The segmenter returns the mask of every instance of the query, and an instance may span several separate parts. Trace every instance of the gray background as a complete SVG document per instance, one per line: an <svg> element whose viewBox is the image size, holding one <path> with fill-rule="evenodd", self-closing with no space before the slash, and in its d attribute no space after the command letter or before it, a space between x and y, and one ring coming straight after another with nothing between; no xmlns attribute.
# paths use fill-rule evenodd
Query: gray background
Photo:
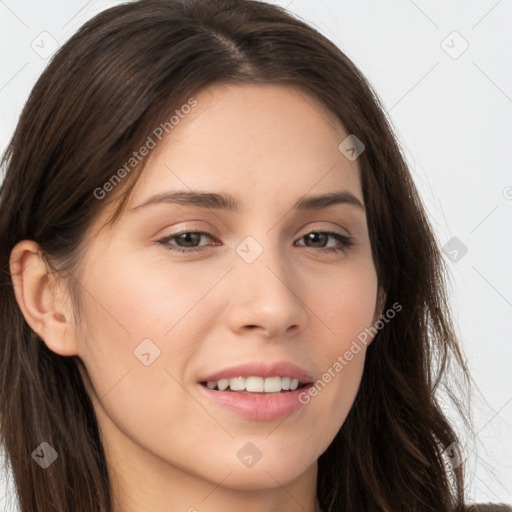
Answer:
<svg viewBox="0 0 512 512"><path fill-rule="evenodd" d="M477 386L474 391L473 404L476 438L464 433L461 448L469 467L467 495L473 501L512 502L512 338L510 324L512 316L512 181L511 162L512 106L512 0L433 1L419 0L363 1L327 0L285 0L273 2L286 7L314 26L341 47L372 83L387 110L442 245L448 244L446 254L452 274L450 293L460 338ZM0 0L0 152L4 151L30 90L47 63L53 46L63 44L85 21L101 10L122 2L74 0ZM16 510L9 485L10 472L3 471L4 484L0 484L0 510Z"/></svg>

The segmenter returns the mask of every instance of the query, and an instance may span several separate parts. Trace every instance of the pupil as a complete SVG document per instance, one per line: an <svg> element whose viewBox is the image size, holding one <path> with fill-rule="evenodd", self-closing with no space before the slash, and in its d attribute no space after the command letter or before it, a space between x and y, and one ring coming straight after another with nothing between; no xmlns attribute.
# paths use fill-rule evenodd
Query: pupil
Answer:
<svg viewBox="0 0 512 512"><path fill-rule="evenodd" d="M184 238L182 237L188 237L199 236L199 234L195 233L186 233L179 235L179 237L178 237L180 240L185 242L186 246L194 246L193 241L192 239L192 244L189 237L188 241Z"/></svg>
<svg viewBox="0 0 512 512"><path fill-rule="evenodd" d="M308 236L308 237L311 242L312 240L314 244L315 242L314 238L317 238L316 243L318 243L318 238L319 236L321 241L323 239L320 237L324 237L327 236L323 233L310 233ZM320 245L324 245L322 244L320 243Z"/></svg>

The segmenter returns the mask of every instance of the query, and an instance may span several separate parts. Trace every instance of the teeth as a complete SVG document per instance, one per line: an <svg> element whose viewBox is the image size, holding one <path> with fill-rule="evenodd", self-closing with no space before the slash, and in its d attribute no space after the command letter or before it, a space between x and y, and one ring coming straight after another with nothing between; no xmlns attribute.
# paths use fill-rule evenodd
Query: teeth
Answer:
<svg viewBox="0 0 512 512"><path fill-rule="evenodd" d="M217 383L218 389L222 391L226 389L229 385L229 380L227 379L220 379Z"/></svg>
<svg viewBox="0 0 512 512"><path fill-rule="evenodd" d="M264 391L267 392L280 392L281 390L281 378L279 377L269 377L271 378L266 378L264 381Z"/></svg>
<svg viewBox="0 0 512 512"><path fill-rule="evenodd" d="M281 388L284 390L289 390L290 388L290 386L291 378L287 377L285 377L281 379Z"/></svg>
<svg viewBox="0 0 512 512"><path fill-rule="evenodd" d="M242 391L246 389L246 379L247 378L239 376L241 377L233 378L229 379L229 386L232 391Z"/></svg>
<svg viewBox="0 0 512 512"><path fill-rule="evenodd" d="M206 386L210 389L216 389L223 391L227 389L233 391L246 391L252 393L277 393L283 391L292 391L297 389L299 385L299 379L287 377L269 377L265 378L257 376L252 376L244 377L240 376L235 378L225 379L221 379L217 381L207 381Z"/></svg>
<svg viewBox="0 0 512 512"><path fill-rule="evenodd" d="M249 392L263 392L264 390L264 379L261 377L257 377L251 376L246 378L245 390Z"/></svg>

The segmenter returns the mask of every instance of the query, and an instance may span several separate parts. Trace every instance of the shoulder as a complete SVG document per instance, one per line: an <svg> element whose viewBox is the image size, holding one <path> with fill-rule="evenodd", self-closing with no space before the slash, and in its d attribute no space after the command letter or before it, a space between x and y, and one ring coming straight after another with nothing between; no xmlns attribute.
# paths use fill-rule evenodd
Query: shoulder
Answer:
<svg viewBox="0 0 512 512"><path fill-rule="evenodd" d="M504 504L493 504L490 503L486 504L471 504L466 507L466 512L512 512L512 507Z"/></svg>

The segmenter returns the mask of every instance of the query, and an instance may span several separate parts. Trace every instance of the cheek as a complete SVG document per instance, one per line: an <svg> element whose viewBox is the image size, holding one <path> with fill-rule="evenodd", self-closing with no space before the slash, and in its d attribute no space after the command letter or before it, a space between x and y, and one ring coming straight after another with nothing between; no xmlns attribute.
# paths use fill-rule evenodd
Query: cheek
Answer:
<svg viewBox="0 0 512 512"><path fill-rule="evenodd" d="M179 383L183 382L188 360L200 347L202 341L214 324L215 302L208 293L225 273L225 269L206 269L199 274L192 271L178 272L162 261L144 265L134 257L108 254L100 263L93 255L85 269L86 290L83 294L81 355L93 385L95 394L105 402L109 417L119 425L135 427L147 421L157 429L157 425L168 425L176 411L187 417L201 417L205 414L194 401L187 400Z"/></svg>
<svg viewBox="0 0 512 512"><path fill-rule="evenodd" d="M306 303L315 314L310 319L320 321L324 326L322 334L322 345L324 354L331 357L335 353L346 350L352 340L366 328L373 324L377 297L377 276L371 260L364 260L355 265L347 265L336 270L327 275L305 280L306 286L305 295L307 299Z"/></svg>
<svg viewBox="0 0 512 512"><path fill-rule="evenodd" d="M366 349L372 338L366 330L373 325L377 294L377 279L374 267L370 263L341 268L337 274L333 273L328 279L311 281L307 288L307 304L315 314L310 317L313 322L318 322L318 327L312 331L317 333L319 343L312 351L320 371L314 387L300 397L302 402L316 411L311 417L321 415L324 419L326 428L330 433L325 446L326 448L345 420L357 393L363 373ZM314 422L310 426L312 433L316 428Z"/></svg>
<svg viewBox="0 0 512 512"><path fill-rule="evenodd" d="M169 340L173 338L172 349L177 355L183 350L194 350L194 345L189 341L193 334L189 334L188 339L182 334L191 328L190 320L196 314L197 306L222 275L222 272L210 271L204 272L199 276L192 271L180 272L160 261L153 264L141 264L136 255L131 257L110 254L99 264L94 264L94 258L85 268L86 291L83 295L83 326L85 333L83 341L83 356L94 360L95 365L104 361L111 361L114 366L127 369L137 362L137 354L139 345L144 342L140 350L147 346L153 357L159 351L162 356L169 346ZM154 345L147 342L148 338Z"/></svg>

